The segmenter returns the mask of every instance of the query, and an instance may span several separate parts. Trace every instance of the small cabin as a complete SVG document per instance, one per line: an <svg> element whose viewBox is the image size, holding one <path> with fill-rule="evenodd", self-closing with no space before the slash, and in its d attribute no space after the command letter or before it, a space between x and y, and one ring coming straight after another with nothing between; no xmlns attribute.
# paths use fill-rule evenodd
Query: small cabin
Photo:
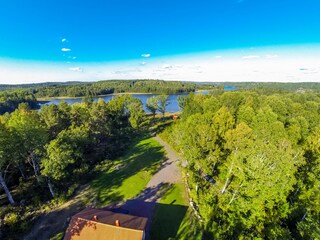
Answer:
<svg viewBox="0 0 320 240"><path fill-rule="evenodd" d="M177 120L179 117L179 116L175 114L175 115L172 116L173 120Z"/></svg>
<svg viewBox="0 0 320 240"><path fill-rule="evenodd" d="M147 222L147 218L139 217L121 213L117 213L110 211L101 210L97 209L87 208L72 217L64 237L64 240L85 240L89 239L102 240L144 240Z"/></svg>

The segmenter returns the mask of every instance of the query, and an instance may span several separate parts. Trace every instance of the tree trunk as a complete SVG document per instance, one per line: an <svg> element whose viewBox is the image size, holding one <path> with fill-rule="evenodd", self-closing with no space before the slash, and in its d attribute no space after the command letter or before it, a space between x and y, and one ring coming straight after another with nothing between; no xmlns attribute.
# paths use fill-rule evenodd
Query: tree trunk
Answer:
<svg viewBox="0 0 320 240"><path fill-rule="evenodd" d="M232 174L233 163L232 163L230 168L229 171L228 175L230 176L231 175L231 177L230 178L228 176L227 178L224 186L221 192L223 195L229 185L231 181L230 179L231 178L232 178L232 177L231 173Z"/></svg>
<svg viewBox="0 0 320 240"><path fill-rule="evenodd" d="M39 178L39 171L40 173L39 165L37 161L34 153L32 152L30 156L32 163L34 171L35 176L37 179L37 181L39 181L38 176Z"/></svg>
<svg viewBox="0 0 320 240"><path fill-rule="evenodd" d="M24 172L24 168L22 164L20 163L19 162L18 167L20 172L23 179L26 180L26 176Z"/></svg>
<svg viewBox="0 0 320 240"><path fill-rule="evenodd" d="M228 187L229 183L229 179L228 177L223 188L221 192L223 195L224 193L225 192L227 187Z"/></svg>
<svg viewBox="0 0 320 240"><path fill-rule="evenodd" d="M1 171L0 172L0 183L4 190L7 196L10 203L10 204L14 204L15 202L10 192L10 191L7 186L3 177L3 175Z"/></svg>
<svg viewBox="0 0 320 240"><path fill-rule="evenodd" d="M48 184L48 187L52 197L54 198L55 194L54 193L53 186L50 179L48 177L48 182L47 180Z"/></svg>
<svg viewBox="0 0 320 240"><path fill-rule="evenodd" d="M309 211L306 211L301 220L302 221L304 221L307 216L308 212Z"/></svg>

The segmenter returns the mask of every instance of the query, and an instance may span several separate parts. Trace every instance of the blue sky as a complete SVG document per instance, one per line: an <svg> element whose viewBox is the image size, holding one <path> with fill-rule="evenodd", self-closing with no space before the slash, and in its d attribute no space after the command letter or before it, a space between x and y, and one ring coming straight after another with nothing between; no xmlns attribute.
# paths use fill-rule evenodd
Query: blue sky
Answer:
<svg viewBox="0 0 320 240"><path fill-rule="evenodd" d="M315 61L319 60L315 53L319 53L320 35L320 0L271 0L267 1L257 0L203 0L196 1L164 0L160 1L142 0L109 0L73 1L13 0L7 1L1 0L0 5L0 65L0 83L13 83L18 81L22 82L39 81L96 80L100 78L115 77L110 73L123 72L119 78L134 78L138 76L130 74L130 69L136 69L142 78L153 78L152 71L179 60L185 64L185 58L191 58L192 62L204 64L209 52L214 59L238 57L243 60L263 58L262 51L266 59L285 57L286 61L291 55L291 61L301 59L306 54ZM57 76L46 77L44 71L53 68ZM174 76L163 76L164 79L184 79L188 80L188 76ZM206 77L196 77L189 80L211 80L208 72ZM31 75L27 72L39 71L38 76ZM74 75L66 74L65 70L74 72ZM15 77L14 69L21 74ZM311 67L317 69L316 62L314 62ZM235 77L230 77L230 81L236 81ZM155 73L154 77L162 77ZM309 78L300 80L305 82ZM154 66L151 72L150 65ZM145 70L150 71L144 75ZM23 79L24 70L26 75ZM296 51L298 45L300 50ZM87 74L89 68L91 73Z"/></svg>

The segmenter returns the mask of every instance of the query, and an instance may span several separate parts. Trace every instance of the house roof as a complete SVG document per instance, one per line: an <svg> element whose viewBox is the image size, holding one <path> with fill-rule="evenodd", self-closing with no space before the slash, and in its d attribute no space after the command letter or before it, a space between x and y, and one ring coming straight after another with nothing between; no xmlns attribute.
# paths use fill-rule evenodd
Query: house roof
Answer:
<svg viewBox="0 0 320 240"><path fill-rule="evenodd" d="M126 239L139 240L143 239L144 231L146 227L147 222L147 218L145 218L102 210L87 208L72 217L68 228L65 235L64 240L87 239L102 239L119 240ZM116 226L116 221L119 221L120 226Z"/></svg>

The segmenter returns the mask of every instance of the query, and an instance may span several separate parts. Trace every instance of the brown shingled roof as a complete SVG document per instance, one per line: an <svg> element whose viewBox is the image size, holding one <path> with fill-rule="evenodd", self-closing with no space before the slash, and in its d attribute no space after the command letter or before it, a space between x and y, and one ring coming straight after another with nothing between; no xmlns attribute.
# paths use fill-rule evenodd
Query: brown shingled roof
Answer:
<svg viewBox="0 0 320 240"><path fill-rule="evenodd" d="M138 217L125 214L116 213L109 211L87 208L72 217L68 228L65 235L64 240L87 239L125 240L126 239L135 240L139 240L143 239L144 235L144 231L146 227L147 222L147 218ZM120 226L116 226L116 221L119 220Z"/></svg>

